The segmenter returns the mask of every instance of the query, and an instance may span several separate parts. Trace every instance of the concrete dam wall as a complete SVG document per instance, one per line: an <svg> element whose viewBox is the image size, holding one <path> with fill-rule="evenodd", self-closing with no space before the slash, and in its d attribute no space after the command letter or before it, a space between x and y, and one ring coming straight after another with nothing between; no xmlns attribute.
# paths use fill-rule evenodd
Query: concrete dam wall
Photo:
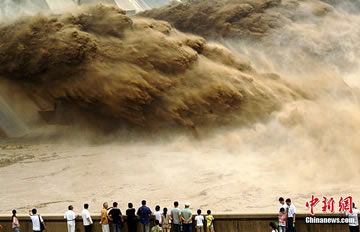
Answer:
<svg viewBox="0 0 360 232"><path fill-rule="evenodd" d="M271 222L276 221L277 215L268 214L238 215L226 215L214 215L215 219L214 225L216 232L263 232L270 231L268 224ZM305 215L298 214L297 219L296 230L300 232L345 232L349 230L347 224L305 224ZM62 215L54 215L50 216L42 215L46 224L48 232L63 232L67 231L65 222ZM21 231L31 231L31 223L28 216L19 217L21 225ZM2 230L5 232L11 232L10 219L10 215L8 216L0 216L0 224L6 227ZM93 217L94 221L93 232L101 232L101 226L99 223L99 216ZM76 232L84 231L82 224L82 220L77 220L76 225ZM333 215L317 215L317 217L341 217L341 215ZM127 232L126 222L121 231L123 232ZM140 227L138 225L138 231L140 231Z"/></svg>
<svg viewBox="0 0 360 232"><path fill-rule="evenodd" d="M12 17L17 15L26 14L32 14L40 12L45 12L51 10L55 10L64 9L77 6L77 5L96 4L100 3L104 4L108 4L117 6L125 10L130 10L138 12L165 5L170 3L170 0L5 0L0 3L0 17Z"/></svg>

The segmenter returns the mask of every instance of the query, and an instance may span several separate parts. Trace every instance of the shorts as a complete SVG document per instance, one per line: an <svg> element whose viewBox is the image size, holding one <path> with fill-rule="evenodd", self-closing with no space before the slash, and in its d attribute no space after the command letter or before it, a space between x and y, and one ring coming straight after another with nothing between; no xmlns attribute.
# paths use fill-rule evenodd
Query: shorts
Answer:
<svg viewBox="0 0 360 232"><path fill-rule="evenodd" d="M207 232L216 232L214 230L214 226L208 226L207 228Z"/></svg>
<svg viewBox="0 0 360 232"><path fill-rule="evenodd" d="M196 226L196 232L204 232L204 227L202 226Z"/></svg>
<svg viewBox="0 0 360 232"><path fill-rule="evenodd" d="M163 224L162 227L164 229L171 229L171 224Z"/></svg>

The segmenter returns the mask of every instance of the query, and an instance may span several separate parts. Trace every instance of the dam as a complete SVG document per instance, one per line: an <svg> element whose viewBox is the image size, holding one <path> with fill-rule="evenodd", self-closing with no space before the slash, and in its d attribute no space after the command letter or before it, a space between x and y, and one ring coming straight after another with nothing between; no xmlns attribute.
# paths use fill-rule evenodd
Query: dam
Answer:
<svg viewBox="0 0 360 232"><path fill-rule="evenodd" d="M113 5L128 11L133 11L138 12L151 9L152 8L160 7L170 3L170 0L18 0L14 1L10 0L6 0L1 3L0 13L0 17L12 17L16 15L27 14L32 14L40 12L44 12L53 11L75 7L79 5L96 4L104 4Z"/></svg>
<svg viewBox="0 0 360 232"><path fill-rule="evenodd" d="M5 226L4 231L9 231L9 217L12 209L19 210L22 231L29 231L30 225L27 209L36 207L44 217L50 232L65 231L65 224L62 215L68 205L73 203L77 212L81 211L81 204L85 200L96 207L91 208L95 220L94 231L100 231L97 214L103 201L138 202L144 198L153 200L149 205L168 205L174 199L193 202L192 209L210 209L216 213L215 231L269 231L268 224L277 220L274 207L279 196L290 197L300 211L296 223L297 231L348 231L348 224L313 224L305 223L307 209L304 205L313 195L337 199L350 196L358 203L360 187L356 184L359 178L360 148L357 135L360 131L359 83L359 67L360 16L328 4L323 0L288 1L268 0L256 0L252 5L238 5L239 0L229 1L192 1L161 9L145 10L167 2L144 0L140 1L26 0L3 0L0 14L15 20L2 20L0 41L0 79L11 82L20 89L6 94L0 89L0 134L10 138L0 140L0 194L2 201L0 224ZM36 104L31 112L45 116L29 124L29 102ZM135 18L124 14L117 6L135 13L141 11ZM91 3L111 4L116 7L97 5L91 7L78 7ZM14 104L14 98L21 94L33 95L18 101ZM62 120L68 111L76 114L68 120ZM76 231L83 231L80 219ZM23 137L27 125L31 132ZM37 12L52 12L38 16ZM16 18L24 13L30 16ZM212 36L227 37L218 39Z"/></svg>

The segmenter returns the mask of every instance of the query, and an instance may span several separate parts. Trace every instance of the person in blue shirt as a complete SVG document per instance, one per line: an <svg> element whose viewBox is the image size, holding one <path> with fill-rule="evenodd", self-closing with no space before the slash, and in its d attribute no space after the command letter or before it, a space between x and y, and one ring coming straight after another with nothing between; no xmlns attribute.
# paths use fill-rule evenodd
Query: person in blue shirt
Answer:
<svg viewBox="0 0 360 232"><path fill-rule="evenodd" d="M140 219L141 229L142 232L149 232L150 230L150 217L152 213L149 207L146 206L146 202L144 199L142 202L142 206L138 209L137 214L138 215Z"/></svg>

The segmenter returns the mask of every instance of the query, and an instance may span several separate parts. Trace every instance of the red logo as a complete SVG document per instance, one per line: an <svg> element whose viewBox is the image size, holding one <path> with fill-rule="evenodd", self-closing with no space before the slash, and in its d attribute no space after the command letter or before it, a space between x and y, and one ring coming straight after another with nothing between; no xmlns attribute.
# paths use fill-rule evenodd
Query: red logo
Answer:
<svg viewBox="0 0 360 232"><path fill-rule="evenodd" d="M345 198L341 197L339 203L339 210L340 212L349 211L349 213L353 213L353 205L352 196L351 198L350 196Z"/></svg>
<svg viewBox="0 0 360 232"><path fill-rule="evenodd" d="M353 200L351 196L349 196L345 198L341 197L338 203L339 209L338 211L341 212L347 211L350 213L354 212L353 211ZM335 211L335 201L333 197L321 197L324 199L321 201L322 205L322 212L325 213L334 213ZM310 201L306 202L305 206L310 209L311 216L315 214L315 209L316 205L320 202L319 198L318 198L313 195L312 195Z"/></svg>
<svg viewBox="0 0 360 232"><path fill-rule="evenodd" d="M326 212L329 211L330 213L334 213L335 211L335 202L332 196L330 199L329 199L325 197L322 198L325 199L321 202L323 203L322 212Z"/></svg>
<svg viewBox="0 0 360 232"><path fill-rule="evenodd" d="M315 206L319 203L319 199L314 197L314 195L312 195L312 199L308 202L306 202L306 207L309 208L310 208L311 215L314 215L314 210Z"/></svg>

